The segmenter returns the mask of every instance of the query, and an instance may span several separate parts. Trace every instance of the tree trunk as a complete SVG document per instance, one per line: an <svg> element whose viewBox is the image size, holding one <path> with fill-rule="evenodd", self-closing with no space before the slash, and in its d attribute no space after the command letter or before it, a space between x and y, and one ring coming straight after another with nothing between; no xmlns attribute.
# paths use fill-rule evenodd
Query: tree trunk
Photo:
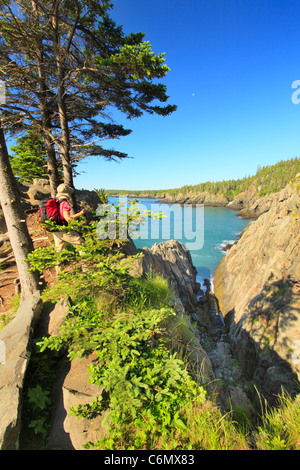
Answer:
<svg viewBox="0 0 300 470"><path fill-rule="evenodd" d="M42 40L40 37L37 37L35 43L35 48L37 59L37 66L39 78L39 106L41 113L41 117L47 160L47 171L49 178L51 192L51 196L55 198L57 186L59 185L59 175L57 165L55 149L54 145L49 135L51 132L51 120L47 95L46 77L44 65L44 56ZM38 29L40 23L38 10L36 3L32 0L31 3L33 11L34 11L36 24Z"/></svg>
<svg viewBox="0 0 300 470"><path fill-rule="evenodd" d="M58 96L57 101L59 113L60 124L62 131L62 149L61 156L63 168L64 179L64 183L73 188L74 188L72 164L71 159L70 149L71 149L70 137L65 100L65 91L64 82L65 78L64 73L64 68L59 58L57 58L58 80ZM75 193L73 193L71 197L70 205L73 213L77 210L76 204Z"/></svg>
<svg viewBox="0 0 300 470"><path fill-rule="evenodd" d="M65 98L65 78L66 80L64 62L69 51L73 32L68 41L68 45L65 50L60 43L60 34L58 22L58 13L60 5L60 1L59 0L54 4L52 17L53 39L53 43L56 56L57 80L57 103L62 134L61 144L61 158L63 167L64 183L74 189L73 174L71 158L71 145ZM76 212L77 208L75 192L71 195L70 202L72 213Z"/></svg>
<svg viewBox="0 0 300 470"><path fill-rule="evenodd" d="M11 244L14 254L18 270L21 288L21 299L22 301L38 292L39 288L38 279L38 273L28 273L28 264L25 260L29 253L33 251L33 244L26 225L24 212L22 208L16 183L12 171L10 163L1 120L0 118L0 200L6 223Z"/></svg>
<svg viewBox="0 0 300 470"><path fill-rule="evenodd" d="M44 138L46 150L47 160L47 173L49 177L49 180L51 192L51 196L54 197L56 196L56 191L57 187L59 184L59 176L57 168L57 164L55 150L54 146L51 142L46 134L44 134Z"/></svg>

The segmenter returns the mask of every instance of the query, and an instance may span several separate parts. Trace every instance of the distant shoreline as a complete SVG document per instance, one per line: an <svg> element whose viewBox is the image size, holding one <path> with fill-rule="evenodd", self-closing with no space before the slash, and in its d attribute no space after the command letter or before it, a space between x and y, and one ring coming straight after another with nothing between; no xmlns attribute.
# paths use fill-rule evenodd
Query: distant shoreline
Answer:
<svg viewBox="0 0 300 470"><path fill-rule="evenodd" d="M254 219L258 217L263 213L269 210L276 194L287 186L290 182L300 171L300 159L296 157L289 160L281 161L273 165L264 167L258 167L256 174L252 176L248 176L241 179L201 183L197 185L186 185L179 188L172 189L152 190L119 190L117 189L107 190L108 195L114 197L126 197L151 200L156 199L161 203L172 204L202 204L208 207L224 207L238 211L240 217L247 219Z"/></svg>
<svg viewBox="0 0 300 470"><path fill-rule="evenodd" d="M212 201L202 202L201 200L197 202L193 198L191 199L188 198L182 199L164 197L166 198L160 198L152 196L140 195L141 196L130 194L125 195L119 194L110 194L109 197L122 198L128 198L145 199L150 201L155 199L156 203L165 204L170 204L168 205L177 204L183 207L185 204L192 205L193 208L198 205L202 205L205 207L220 207L232 210L237 211L237 216L246 219L254 219L256 218L261 214L248 211L246 206L240 204L235 206L234 201L226 201L220 202Z"/></svg>

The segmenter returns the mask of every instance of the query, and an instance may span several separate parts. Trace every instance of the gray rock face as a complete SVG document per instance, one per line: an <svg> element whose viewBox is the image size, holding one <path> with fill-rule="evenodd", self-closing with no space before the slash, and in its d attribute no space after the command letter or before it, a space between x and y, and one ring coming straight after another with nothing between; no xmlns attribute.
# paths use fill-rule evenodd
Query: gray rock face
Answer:
<svg viewBox="0 0 300 470"><path fill-rule="evenodd" d="M81 360L75 359L70 362L66 359L62 359L58 372L57 379L54 385L54 390L56 406L52 418L52 424L49 436L48 445L48 449L53 450L83 450L83 446L89 442L93 442L104 437L107 430L107 426L102 426L103 420L108 413L107 411L93 419L80 419L70 413L70 409L75 406L88 404L101 395L103 388L89 382L88 366L98 357L94 353L90 357Z"/></svg>
<svg viewBox="0 0 300 470"><path fill-rule="evenodd" d="M159 274L168 279L170 287L173 291L181 300L185 309L190 312L194 312L197 304L197 294L198 286L196 282L196 270L193 264L191 256L189 252L182 243L174 240L169 240L153 245L152 249L144 248L142 251L144 256L140 262L139 268L140 274L145 275L148 273L154 273Z"/></svg>
<svg viewBox="0 0 300 470"><path fill-rule="evenodd" d="M197 296L201 287L196 281L197 271L193 264L190 253L181 242L174 240L169 240L154 244L151 248L144 248L138 251L130 238L127 244L123 251L126 256L135 255L139 253L143 255L141 259L130 261L131 271L132 275L145 277L150 274L158 274L168 280L171 289L175 295L179 297L186 311L190 312L194 312L197 306ZM122 261L126 263L126 258Z"/></svg>
<svg viewBox="0 0 300 470"><path fill-rule="evenodd" d="M13 450L17 449L19 432L21 423L20 418L21 414L22 392L25 374L30 357L30 341L34 324L41 313L42 303L38 297L33 297L22 303L19 308L15 316L11 321L0 333L0 341L3 346L2 355L3 356L0 364L0 450Z"/></svg>
<svg viewBox="0 0 300 470"><path fill-rule="evenodd" d="M214 278L215 291L222 312L225 317L230 330L230 338L234 351L249 377L255 381L266 398L272 403L275 395L281 394L281 385L291 394L299 393L300 365L300 239L300 196L299 189L300 177L296 179L277 195L273 195L271 207L256 220L248 225L238 243L232 247L217 269Z"/></svg>

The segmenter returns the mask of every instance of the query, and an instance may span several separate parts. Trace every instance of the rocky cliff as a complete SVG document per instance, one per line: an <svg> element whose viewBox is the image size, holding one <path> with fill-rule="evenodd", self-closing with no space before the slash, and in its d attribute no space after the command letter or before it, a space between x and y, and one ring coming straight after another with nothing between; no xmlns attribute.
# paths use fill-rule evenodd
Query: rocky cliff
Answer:
<svg viewBox="0 0 300 470"><path fill-rule="evenodd" d="M300 199L300 174L281 192L273 196L268 209L255 221L249 223L237 244L232 247L217 269L214 277L215 293L228 328L230 343L237 357L250 379L254 381L263 395L269 402L273 402L276 395L280 393L283 386L292 396L299 392L300 366Z"/></svg>
<svg viewBox="0 0 300 470"><path fill-rule="evenodd" d="M192 191L184 195L180 193L175 196L171 196L170 194L166 193L165 197L161 202L172 204L176 203L179 204L202 204L208 206L222 207L227 206L229 202L228 198L223 195L214 195L207 192L194 192Z"/></svg>
<svg viewBox="0 0 300 470"><path fill-rule="evenodd" d="M141 259L140 274L144 275L151 273L160 274L168 280L171 289L181 300L185 309L189 312L194 312L197 304L197 294L200 287L196 282L196 270L193 264L190 252L186 249L182 243L174 240L170 240L154 244L151 249L145 248L141 251L144 257Z"/></svg>

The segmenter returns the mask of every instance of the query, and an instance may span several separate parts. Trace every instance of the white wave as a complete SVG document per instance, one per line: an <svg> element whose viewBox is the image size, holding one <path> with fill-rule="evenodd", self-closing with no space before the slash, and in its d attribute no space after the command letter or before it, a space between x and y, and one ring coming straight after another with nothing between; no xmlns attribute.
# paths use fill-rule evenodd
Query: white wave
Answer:
<svg viewBox="0 0 300 470"><path fill-rule="evenodd" d="M237 241L235 240L224 240L224 241L214 247L216 251L217 250L223 252L224 252L224 248L228 245L232 245Z"/></svg>

